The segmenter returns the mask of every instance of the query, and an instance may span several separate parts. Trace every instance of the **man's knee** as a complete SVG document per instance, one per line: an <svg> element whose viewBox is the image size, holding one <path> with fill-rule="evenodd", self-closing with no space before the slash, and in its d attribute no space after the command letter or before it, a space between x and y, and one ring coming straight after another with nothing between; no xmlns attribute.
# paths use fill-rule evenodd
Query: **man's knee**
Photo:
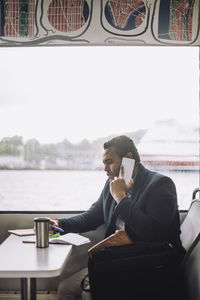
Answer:
<svg viewBox="0 0 200 300"><path fill-rule="evenodd" d="M83 269L69 277L65 279L59 284L58 291L58 299L61 300L77 300L81 299L82 290L81 286L81 282L83 278L88 272L87 268L85 268Z"/></svg>

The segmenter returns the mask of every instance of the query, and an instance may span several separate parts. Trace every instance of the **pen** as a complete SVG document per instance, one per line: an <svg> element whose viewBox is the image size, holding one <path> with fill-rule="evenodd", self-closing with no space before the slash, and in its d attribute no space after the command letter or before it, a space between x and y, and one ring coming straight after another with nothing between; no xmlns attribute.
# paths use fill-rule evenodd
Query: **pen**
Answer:
<svg viewBox="0 0 200 300"><path fill-rule="evenodd" d="M64 233L64 230L60 228L53 225L50 225L52 229L56 230L60 232Z"/></svg>

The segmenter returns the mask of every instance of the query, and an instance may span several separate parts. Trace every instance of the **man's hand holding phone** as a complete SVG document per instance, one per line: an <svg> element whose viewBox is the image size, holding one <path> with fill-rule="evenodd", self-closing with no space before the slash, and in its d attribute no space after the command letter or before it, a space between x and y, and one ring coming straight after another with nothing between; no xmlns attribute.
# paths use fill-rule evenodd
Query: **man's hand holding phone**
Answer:
<svg viewBox="0 0 200 300"><path fill-rule="evenodd" d="M117 203L118 203L125 197L127 193L130 189L132 187L133 183L132 175L134 167L134 162L136 162L132 159L127 158L123 158L122 163L120 169L119 177L114 177L114 178L110 183L110 190L111 194ZM125 164L124 162L125 160Z"/></svg>

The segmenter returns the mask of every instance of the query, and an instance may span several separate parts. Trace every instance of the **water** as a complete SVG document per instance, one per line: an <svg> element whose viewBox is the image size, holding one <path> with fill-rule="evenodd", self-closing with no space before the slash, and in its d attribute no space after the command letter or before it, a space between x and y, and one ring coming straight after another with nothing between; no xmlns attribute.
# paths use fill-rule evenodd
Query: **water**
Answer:
<svg viewBox="0 0 200 300"><path fill-rule="evenodd" d="M84 210L90 207L91 204L98 199L107 178L103 171L0 171L0 210L53 210ZM178 196L179 209L187 209L191 201L193 189L199 185L199 172L165 172L165 174L171 177L176 184Z"/></svg>

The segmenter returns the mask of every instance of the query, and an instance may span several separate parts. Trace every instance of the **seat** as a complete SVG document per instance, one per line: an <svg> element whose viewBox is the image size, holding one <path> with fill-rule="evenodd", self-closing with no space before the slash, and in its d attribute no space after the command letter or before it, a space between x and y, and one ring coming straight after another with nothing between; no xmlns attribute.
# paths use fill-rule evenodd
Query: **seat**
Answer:
<svg viewBox="0 0 200 300"><path fill-rule="evenodd" d="M187 214L181 226L181 233L180 237L182 242L182 244L186 251L191 251L191 246L192 248L195 241L197 242L200 238L200 200L198 199L194 199L191 204Z"/></svg>
<svg viewBox="0 0 200 300"><path fill-rule="evenodd" d="M196 193L200 191L200 188L198 188L194 190L193 194L193 198L187 214L181 226L181 234L180 236L182 243L183 246L187 252L187 257L194 247L198 242L200 238L200 200L195 198L196 197Z"/></svg>
<svg viewBox="0 0 200 300"><path fill-rule="evenodd" d="M185 288L186 294L186 299L191 300L199 300L200 298L200 243L198 242L193 249L190 254L184 262L184 265L182 271L183 279L183 283Z"/></svg>
<svg viewBox="0 0 200 300"><path fill-rule="evenodd" d="M186 253L182 263L181 270L182 284L183 282L182 290L185 294L183 298L189 300L199 300L200 298L200 239L200 200L196 198L196 194L200 191L200 188L196 188L193 193L193 199L187 214L181 226L181 238L183 246L186 250Z"/></svg>

